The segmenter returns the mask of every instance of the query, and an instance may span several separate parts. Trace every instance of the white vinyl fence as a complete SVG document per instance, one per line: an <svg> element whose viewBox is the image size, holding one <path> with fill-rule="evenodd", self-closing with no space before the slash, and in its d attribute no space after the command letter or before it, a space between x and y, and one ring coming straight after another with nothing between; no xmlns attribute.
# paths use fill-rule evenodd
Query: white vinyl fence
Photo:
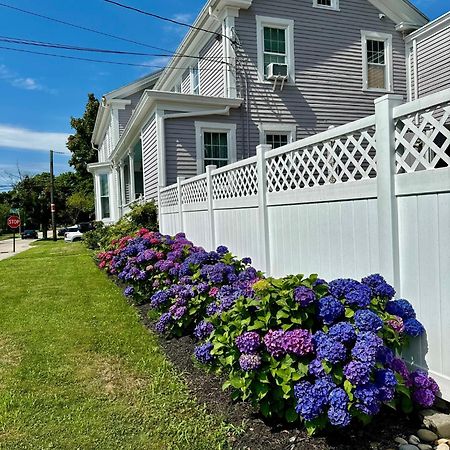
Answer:
<svg viewBox="0 0 450 450"><path fill-rule="evenodd" d="M184 231L195 244L210 249L226 244L235 255L252 257L254 266L273 276L281 276L293 273L318 273L320 277L330 280L339 277L360 278L371 273L380 273L396 287L398 297L408 298L414 305L419 318L427 329L427 335L406 355L410 362L429 371L439 383L444 398L450 401L450 349L446 347L450 339L450 89L403 105L399 96L388 95L377 100L374 115L273 150L263 145L257 147L257 156L217 169L210 165L205 174L186 180L179 179L177 184L159 190L161 232L169 234Z"/></svg>

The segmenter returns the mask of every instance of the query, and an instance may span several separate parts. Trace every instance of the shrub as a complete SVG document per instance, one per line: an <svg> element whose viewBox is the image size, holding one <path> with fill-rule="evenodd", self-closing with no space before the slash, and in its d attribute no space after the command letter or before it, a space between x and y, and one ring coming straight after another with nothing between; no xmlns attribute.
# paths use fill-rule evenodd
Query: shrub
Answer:
<svg viewBox="0 0 450 450"><path fill-rule="evenodd" d="M145 228L149 230L154 231L158 229L157 212L156 204L152 201L140 205L133 205L130 212L125 215L116 223L112 225L106 226L101 222L96 223L95 229L84 234L83 239L86 246L93 250L109 250L113 242L120 240L122 237L131 235L141 228Z"/></svg>
<svg viewBox="0 0 450 450"><path fill-rule="evenodd" d="M98 255L99 266L128 284L124 294L138 303L147 302L160 315L155 328L167 336L193 335L198 342L194 354L198 363L227 377L224 387L231 389L232 398L251 401L265 416L290 421L302 420L310 432L327 427L346 427L355 420L365 423L382 410L383 404L410 413L414 404L424 407L432 405L439 389L436 383L423 372L410 373L406 364L398 355L408 344L410 338L418 336L424 332L411 304L405 300L393 300L396 291L379 275L371 275L361 280L339 279L328 283L314 275L305 278L302 274L279 279L267 278L250 266L250 258L237 259L223 245L211 253L195 246L181 234L172 237L142 229L135 234L114 241L110 250Z"/></svg>

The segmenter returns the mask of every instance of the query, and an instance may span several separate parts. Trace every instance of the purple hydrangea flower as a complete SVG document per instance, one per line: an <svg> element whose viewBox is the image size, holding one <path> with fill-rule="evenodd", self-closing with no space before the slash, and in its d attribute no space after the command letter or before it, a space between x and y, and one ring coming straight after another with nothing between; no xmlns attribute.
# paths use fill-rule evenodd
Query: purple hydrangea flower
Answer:
<svg viewBox="0 0 450 450"><path fill-rule="evenodd" d="M404 323L402 318L398 316L395 316L394 318L387 321L388 325L396 332L400 334L404 332Z"/></svg>
<svg viewBox="0 0 450 450"><path fill-rule="evenodd" d="M195 347L194 352L195 358L202 364L208 364L212 362L213 358L211 354L211 349L212 351L213 345L209 342L208 342L201 345Z"/></svg>
<svg viewBox="0 0 450 450"><path fill-rule="evenodd" d="M240 356L239 361L240 366L242 370L247 371L251 371L256 370L260 367L261 363L261 357L260 355L251 353L252 354L245 354L245 353Z"/></svg>
<svg viewBox="0 0 450 450"><path fill-rule="evenodd" d="M341 302L335 298L331 296L326 296L319 300L319 308L318 315L322 320L325 325L330 325L337 321L344 313L345 309Z"/></svg>
<svg viewBox="0 0 450 450"><path fill-rule="evenodd" d="M378 315L373 312L369 310L357 310L354 317L356 327L361 331L369 331L376 332L380 330L383 326L383 321Z"/></svg>
<svg viewBox="0 0 450 450"><path fill-rule="evenodd" d="M285 352L284 347L284 331L280 329L278 330L269 330L263 339L268 352L275 358L282 356Z"/></svg>
<svg viewBox="0 0 450 450"><path fill-rule="evenodd" d="M304 286L300 286L294 289L294 300L303 307L307 307L313 303L316 299L316 295L314 291L311 289Z"/></svg>
<svg viewBox="0 0 450 450"><path fill-rule="evenodd" d="M168 302L169 298L168 292L164 291L159 291L152 295L150 299L150 304L151 308L155 309L163 305Z"/></svg>
<svg viewBox="0 0 450 450"><path fill-rule="evenodd" d="M242 260L242 262L243 264L248 265L252 263L252 261L250 257L244 257Z"/></svg>
<svg viewBox="0 0 450 450"><path fill-rule="evenodd" d="M404 380L406 386L411 386L411 384L410 373L406 364L402 359L398 358L394 358L391 364L391 368L396 372L401 375Z"/></svg>
<svg viewBox="0 0 450 450"><path fill-rule="evenodd" d="M208 283L202 282L196 285L198 294L205 294L209 291L210 287L209 287Z"/></svg>
<svg viewBox="0 0 450 450"><path fill-rule="evenodd" d="M382 363L385 367L386 366L390 367L394 359L394 352L389 348L385 346L379 348L376 358L377 361Z"/></svg>
<svg viewBox="0 0 450 450"><path fill-rule="evenodd" d="M220 246L218 247L217 247L216 251L219 255L223 255L229 252L228 248L225 246Z"/></svg>
<svg viewBox="0 0 450 450"><path fill-rule="evenodd" d="M412 319L416 319L416 314L413 307L410 302L404 299L398 299L400 300L389 301L386 305L386 310L389 314L401 317L403 320Z"/></svg>
<svg viewBox="0 0 450 450"><path fill-rule="evenodd" d="M124 295L127 297L132 297L134 294L134 287L132 286L127 286L124 291Z"/></svg>
<svg viewBox="0 0 450 450"><path fill-rule="evenodd" d="M427 389L431 390L435 394L437 394L439 390L438 386L434 379L430 377L423 371L418 370L413 372L412 372L410 376L410 380L413 386L417 388Z"/></svg>
<svg viewBox="0 0 450 450"><path fill-rule="evenodd" d="M414 402L416 403L422 407L428 408L432 406L433 406L434 402L435 402L436 398L435 394L429 389L422 389L422 388L415 391L414 390L412 397Z"/></svg>
<svg viewBox="0 0 450 450"><path fill-rule="evenodd" d="M416 337L420 336L424 334L425 330L423 326L417 319L411 318L404 321L404 332L409 336Z"/></svg>
<svg viewBox="0 0 450 450"><path fill-rule="evenodd" d="M194 330L193 334L197 340L203 340L209 337L213 331L214 327L212 323L204 321L200 321L197 325Z"/></svg>
<svg viewBox="0 0 450 450"><path fill-rule="evenodd" d="M307 330L301 329L297 329L284 332L283 343L283 347L286 353L290 353L299 356L303 356L307 354L312 352L314 348L312 341L312 335Z"/></svg>
<svg viewBox="0 0 450 450"><path fill-rule="evenodd" d="M159 333L163 333L168 330L167 329L172 319L171 314L167 312L162 314L159 320L156 324L155 326L155 330Z"/></svg>
<svg viewBox="0 0 450 450"><path fill-rule="evenodd" d="M344 367L344 374L347 379L354 385L363 385L369 382L372 371L372 365L358 361L352 361Z"/></svg>
<svg viewBox="0 0 450 450"><path fill-rule="evenodd" d="M256 332L252 331L250 332L245 332L236 338L235 342L238 349L241 353L255 353L259 348L261 344L261 336Z"/></svg>

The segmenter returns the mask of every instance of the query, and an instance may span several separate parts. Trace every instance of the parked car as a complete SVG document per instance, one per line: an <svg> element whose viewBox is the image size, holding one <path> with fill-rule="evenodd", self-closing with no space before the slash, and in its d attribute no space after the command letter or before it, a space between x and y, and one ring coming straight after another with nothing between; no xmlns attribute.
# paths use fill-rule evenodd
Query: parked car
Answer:
<svg viewBox="0 0 450 450"><path fill-rule="evenodd" d="M84 233L90 231L94 229L93 225L89 222L80 222L77 226L80 232Z"/></svg>
<svg viewBox="0 0 450 450"><path fill-rule="evenodd" d="M64 227L64 228L59 229L57 233L58 236L63 237L64 237L66 232L67 232L68 228Z"/></svg>
<svg viewBox="0 0 450 450"><path fill-rule="evenodd" d="M36 230L24 230L21 234L21 238L24 239L38 239L38 234Z"/></svg>
<svg viewBox="0 0 450 450"><path fill-rule="evenodd" d="M83 234L76 225L73 227L69 227L66 232L64 236L64 241L67 242L71 242L80 241L82 238Z"/></svg>

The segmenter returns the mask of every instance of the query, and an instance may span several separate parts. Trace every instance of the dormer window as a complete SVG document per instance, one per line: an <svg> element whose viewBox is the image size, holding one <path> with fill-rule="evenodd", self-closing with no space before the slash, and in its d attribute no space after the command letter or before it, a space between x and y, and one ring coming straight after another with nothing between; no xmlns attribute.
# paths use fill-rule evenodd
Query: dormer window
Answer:
<svg viewBox="0 0 450 450"><path fill-rule="evenodd" d="M322 8L326 9L339 10L339 0L313 0L313 6L317 8Z"/></svg>

